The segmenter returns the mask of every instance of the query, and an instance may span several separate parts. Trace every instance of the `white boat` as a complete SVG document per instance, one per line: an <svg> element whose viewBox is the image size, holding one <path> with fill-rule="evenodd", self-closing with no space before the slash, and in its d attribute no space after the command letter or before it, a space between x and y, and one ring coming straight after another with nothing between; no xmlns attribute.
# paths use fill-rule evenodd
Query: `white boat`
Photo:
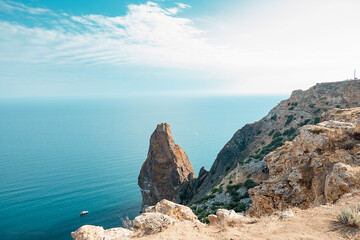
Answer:
<svg viewBox="0 0 360 240"><path fill-rule="evenodd" d="M82 211L80 214L80 216L87 214L88 214L88 211Z"/></svg>

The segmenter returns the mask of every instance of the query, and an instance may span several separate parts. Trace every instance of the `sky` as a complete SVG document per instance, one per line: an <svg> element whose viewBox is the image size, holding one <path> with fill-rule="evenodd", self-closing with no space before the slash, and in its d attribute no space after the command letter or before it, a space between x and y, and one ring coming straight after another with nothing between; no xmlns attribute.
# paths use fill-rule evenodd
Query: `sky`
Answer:
<svg viewBox="0 0 360 240"><path fill-rule="evenodd" d="M0 97L122 96L174 95L185 96L241 95L272 95L287 94L296 89L306 89L319 82L339 81L354 78L354 69L360 69L359 19L360 1L354 0L194 0L121 1L117 0L32 0L24 1L0 0Z"/></svg>

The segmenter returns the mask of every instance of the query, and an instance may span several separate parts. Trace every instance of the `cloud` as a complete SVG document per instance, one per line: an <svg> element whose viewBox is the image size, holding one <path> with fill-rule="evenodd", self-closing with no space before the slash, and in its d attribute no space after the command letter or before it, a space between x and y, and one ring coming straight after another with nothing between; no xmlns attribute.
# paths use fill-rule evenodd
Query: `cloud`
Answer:
<svg viewBox="0 0 360 240"><path fill-rule="evenodd" d="M51 14L52 12L51 10L43 8L33 8L25 5L21 3L10 1L0 0L0 11L11 13L16 11L25 12L34 15Z"/></svg>
<svg viewBox="0 0 360 240"><path fill-rule="evenodd" d="M7 50L0 54L0 59L4 61L11 59L15 61L33 62L38 63L42 61L57 63L69 63L73 62L91 64L129 64L184 68L194 68L208 65L214 59L221 55L221 47L209 44L206 39L202 36L204 32L193 26L191 19L178 17L176 14L188 5L178 3L174 8L162 8L158 3L148 2L140 5L129 4L127 14L123 16L110 17L102 15L93 15L73 16L61 14L49 16L52 24L47 27L37 26L35 21L34 26L25 26L20 23L12 23L0 20L0 47ZM24 5L11 2L12 6L17 6L16 10L33 14L37 12L47 13L46 9L41 10L27 7ZM2 6L10 7L2 2ZM15 7L11 9L15 12Z"/></svg>

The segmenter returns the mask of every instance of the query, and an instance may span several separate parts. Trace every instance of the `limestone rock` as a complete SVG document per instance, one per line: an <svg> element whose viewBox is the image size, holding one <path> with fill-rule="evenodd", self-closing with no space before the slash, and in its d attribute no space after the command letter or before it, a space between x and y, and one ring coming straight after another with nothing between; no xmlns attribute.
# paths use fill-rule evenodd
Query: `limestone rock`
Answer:
<svg viewBox="0 0 360 240"><path fill-rule="evenodd" d="M192 211L189 207L174 203L165 199L163 199L158 203L154 206L151 206L145 209L146 214L147 213L154 213L154 212L163 214L173 218L174 219L179 221L183 221L187 220L193 222L197 221L198 219L197 217Z"/></svg>
<svg viewBox="0 0 360 240"><path fill-rule="evenodd" d="M294 217L294 214L292 210L290 209L282 213L280 217L279 216L279 220L283 220L285 219Z"/></svg>
<svg viewBox="0 0 360 240"><path fill-rule="evenodd" d="M233 226L238 224L247 223L250 221L242 214L238 213L237 214L234 210L218 209L216 213L216 215L209 215L209 217L210 225L217 226L215 225L226 226Z"/></svg>
<svg viewBox="0 0 360 240"><path fill-rule="evenodd" d="M250 196L254 202L248 212L250 215L259 216L273 213L276 210L283 210L295 206L304 209L316 205L335 202L343 195L359 187L360 173L360 142L356 131L357 125L357 120L360 116L360 108L356 108L341 112L341 118L336 113L329 113L336 120L348 120L354 122L342 122L331 120L320 123L316 126L312 125L303 126L300 130L300 134L291 142L286 142L283 146L268 154L264 159L269 169L269 180L249 191Z"/></svg>
<svg viewBox="0 0 360 240"><path fill-rule="evenodd" d="M139 216L136 217L133 222L134 227L135 227L145 235L157 232L161 232L164 229L171 225L175 225L177 221L174 219L168 216L161 213L155 212L151 212L153 213L143 213Z"/></svg>
<svg viewBox="0 0 360 240"><path fill-rule="evenodd" d="M88 225L84 225L74 232L70 233L74 240L111 240L128 239L128 237L137 236L141 236L159 232L168 227L179 223L180 222L190 222L199 225L200 223L196 216L189 207L174 203L164 199L154 206L151 206L145 209L145 212L135 218L132 223L133 227L132 230L121 228L113 228L105 230L101 227Z"/></svg>
<svg viewBox="0 0 360 240"><path fill-rule="evenodd" d="M332 203L334 202L344 195L351 192L360 182L360 167L352 167L348 165L341 163L336 163L333 168L332 172L326 176L324 194L328 202Z"/></svg>
<svg viewBox="0 0 360 240"><path fill-rule="evenodd" d="M75 240L91 240L120 239L125 240L133 234L133 232L127 229L121 228L113 228L106 230L103 229L103 227L88 225L84 225L74 232L71 233L72 238Z"/></svg>
<svg viewBox="0 0 360 240"><path fill-rule="evenodd" d="M162 199L174 200L176 191L183 183L195 178L194 170L185 152L179 146L175 144L169 125L165 123L160 123L150 138L150 144L147 158L142 167L138 179L138 185L140 186L142 195L142 212L148 206L154 205Z"/></svg>

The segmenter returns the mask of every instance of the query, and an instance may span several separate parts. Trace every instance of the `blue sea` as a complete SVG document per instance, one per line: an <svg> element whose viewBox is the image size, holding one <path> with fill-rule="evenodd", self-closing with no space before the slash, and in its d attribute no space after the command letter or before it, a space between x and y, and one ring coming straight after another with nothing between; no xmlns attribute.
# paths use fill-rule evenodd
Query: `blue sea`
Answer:
<svg viewBox="0 0 360 240"><path fill-rule="evenodd" d="M219 151L238 129L245 125L258 120L269 112L285 96L244 96L242 97L199 97L195 98L161 97L87 99L83 98L36 98L0 99L0 220L1 240L33 240L51 239L56 240L71 239L70 233L85 224L98 225L108 228L121 226L121 219L128 215L132 219L140 213L141 196L137 181L140 169L147 156L149 139L157 124L163 122L169 123L176 143L182 147L187 154L197 174L202 166L209 170ZM90 214L79 217L79 213L84 210L88 210Z"/></svg>

